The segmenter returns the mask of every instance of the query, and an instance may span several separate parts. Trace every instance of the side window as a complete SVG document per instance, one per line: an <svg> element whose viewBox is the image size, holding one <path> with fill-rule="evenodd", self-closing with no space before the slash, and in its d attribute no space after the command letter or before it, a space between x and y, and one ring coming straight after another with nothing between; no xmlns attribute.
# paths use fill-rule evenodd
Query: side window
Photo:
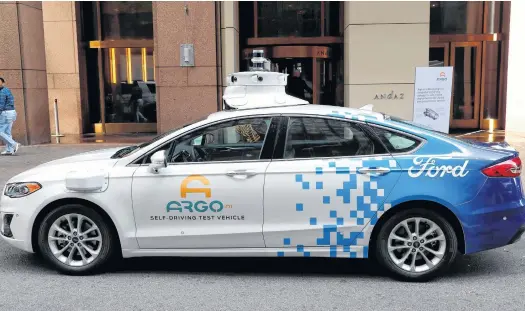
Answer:
<svg viewBox="0 0 525 311"><path fill-rule="evenodd" d="M270 116L265 118L251 118L247 119L230 121L210 126L204 129L193 132L182 137L175 142L168 159L169 163L194 162L238 161L249 160L256 160L260 158L261 153L271 120Z"/></svg>
<svg viewBox="0 0 525 311"><path fill-rule="evenodd" d="M381 141L386 147L390 153L401 153L408 152L416 148L420 145L420 141L407 135L402 134L398 132L390 131L383 128L372 127L374 131L378 136Z"/></svg>
<svg viewBox="0 0 525 311"><path fill-rule="evenodd" d="M349 156L370 155L375 153L375 144L357 124L347 121L337 120L325 118L319 118L307 117L303 118L297 117L290 117L289 122L283 159L300 158L339 157Z"/></svg>

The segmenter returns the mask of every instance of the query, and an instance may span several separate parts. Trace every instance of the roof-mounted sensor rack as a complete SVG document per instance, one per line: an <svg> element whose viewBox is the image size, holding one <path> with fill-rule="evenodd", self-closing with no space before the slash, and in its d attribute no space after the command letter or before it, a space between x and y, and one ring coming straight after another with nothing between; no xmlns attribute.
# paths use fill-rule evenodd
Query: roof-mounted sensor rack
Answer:
<svg viewBox="0 0 525 311"><path fill-rule="evenodd" d="M228 85L224 92L223 99L227 109L249 109L310 104L306 101L286 94L285 90L288 74L270 71L270 61L264 57L264 51L254 49L252 59L253 66L246 72L233 73L228 75Z"/></svg>

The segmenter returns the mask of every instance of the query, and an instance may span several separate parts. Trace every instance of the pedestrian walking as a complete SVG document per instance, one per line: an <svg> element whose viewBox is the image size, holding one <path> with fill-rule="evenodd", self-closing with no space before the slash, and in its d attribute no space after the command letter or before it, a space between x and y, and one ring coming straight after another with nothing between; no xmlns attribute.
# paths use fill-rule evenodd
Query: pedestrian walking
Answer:
<svg viewBox="0 0 525 311"><path fill-rule="evenodd" d="M0 137L6 145L6 149L0 155L14 155L18 151L20 144L13 140L11 132L13 123L16 121L17 115L14 105L14 98L11 92L5 85L5 80L0 77Z"/></svg>

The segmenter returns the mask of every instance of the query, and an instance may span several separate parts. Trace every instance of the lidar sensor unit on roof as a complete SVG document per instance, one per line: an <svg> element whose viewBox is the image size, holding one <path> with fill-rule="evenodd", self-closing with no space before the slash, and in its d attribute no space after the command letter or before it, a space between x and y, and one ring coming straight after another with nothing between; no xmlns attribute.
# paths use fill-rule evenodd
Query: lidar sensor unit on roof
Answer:
<svg viewBox="0 0 525 311"><path fill-rule="evenodd" d="M288 74L270 71L271 66L271 62L264 57L264 51L260 50L254 50L252 57L253 66L246 72L230 73L227 80L228 84L224 92L223 98L226 110L233 109L248 109L300 105L310 104L306 101L286 94L287 78Z"/></svg>

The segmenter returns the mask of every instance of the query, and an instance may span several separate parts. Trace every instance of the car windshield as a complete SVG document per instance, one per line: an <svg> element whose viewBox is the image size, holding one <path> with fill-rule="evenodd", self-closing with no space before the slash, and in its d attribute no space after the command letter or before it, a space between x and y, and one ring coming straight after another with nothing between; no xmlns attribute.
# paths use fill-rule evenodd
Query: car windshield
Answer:
<svg viewBox="0 0 525 311"><path fill-rule="evenodd" d="M134 145L122 148L112 155L112 159L118 158L122 158L128 156L141 149L147 147L152 144L164 138L181 129L189 126L198 122L205 120L208 117L204 117L196 120L190 123L188 123L180 127L175 128L155 137L152 139L148 141L138 145Z"/></svg>

